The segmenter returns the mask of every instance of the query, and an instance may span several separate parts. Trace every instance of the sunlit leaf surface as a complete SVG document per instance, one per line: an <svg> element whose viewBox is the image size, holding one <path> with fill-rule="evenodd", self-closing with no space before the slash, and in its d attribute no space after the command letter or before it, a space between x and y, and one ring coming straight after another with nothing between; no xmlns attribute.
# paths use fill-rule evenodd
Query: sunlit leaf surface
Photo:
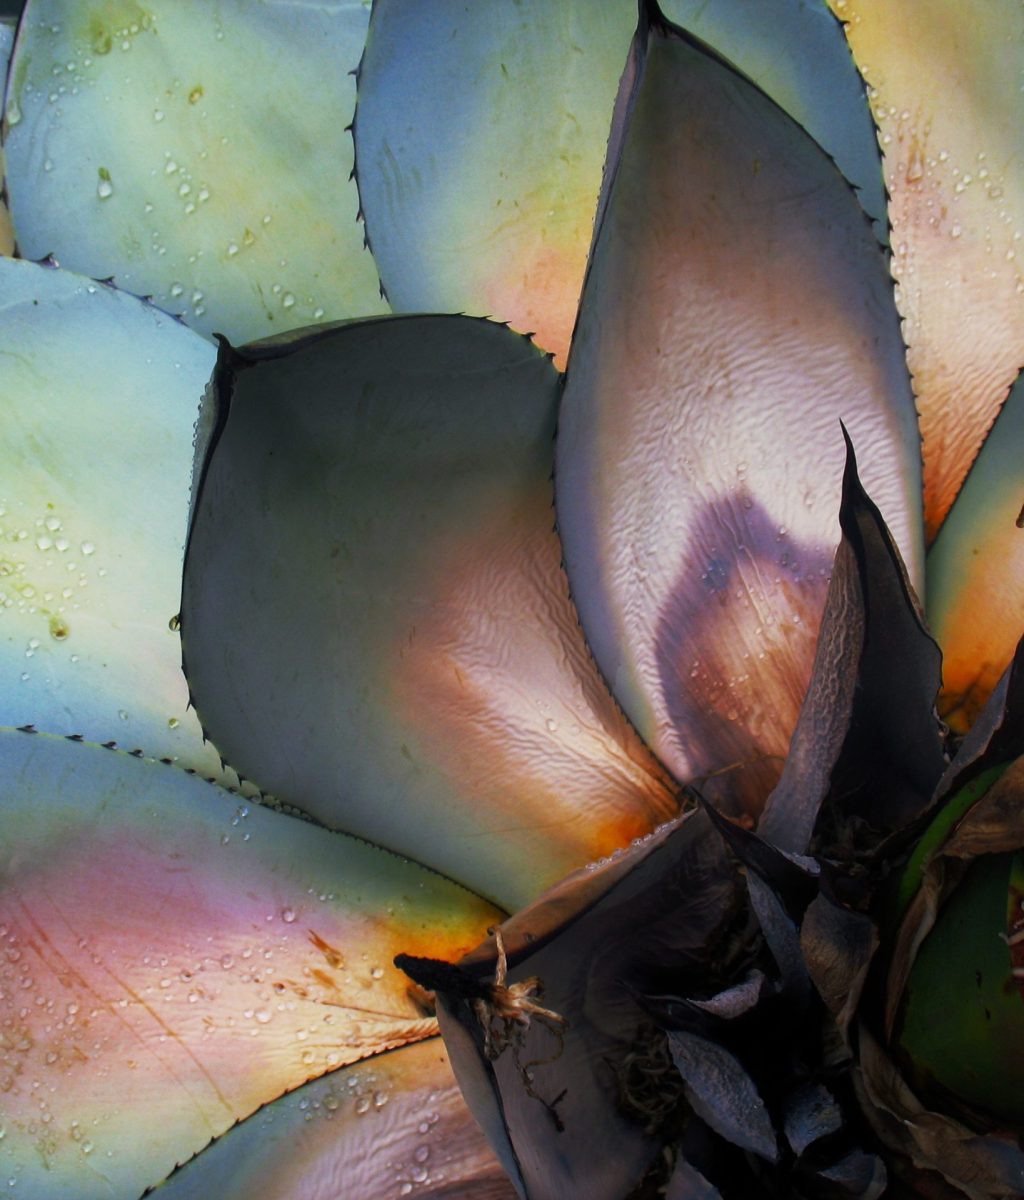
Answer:
<svg viewBox="0 0 1024 1200"><path fill-rule="evenodd" d="M408 993L408 981L391 964L395 952L417 945L421 953L457 955L472 946L499 914L451 882L387 853L244 801L169 766L62 739L7 730L0 735L0 1073L5 1135L0 1144L0 1168L24 1196L132 1199L256 1107L326 1070L426 1036L437 1027Z"/></svg>
<svg viewBox="0 0 1024 1200"><path fill-rule="evenodd" d="M356 132L358 181L369 237L389 300L398 310L463 311L510 321L515 329L535 332L539 343L564 367L589 247L615 93L637 17L634 0L466 4L458 0L378 0L360 73ZM822 5L788 0L728 0L710 5L685 0L664 4L666 15L716 39L714 45L786 107L820 139L864 192L865 207L876 219L884 211L877 151L861 88L837 25Z"/></svg>
<svg viewBox="0 0 1024 1200"><path fill-rule="evenodd" d="M213 775L221 770L217 753L204 743L181 676L179 638L168 626L178 609L195 425L202 394L214 362L214 350L199 336L137 299L66 272L5 258L0 261L0 386L5 404L0 457L0 722L118 743Z"/></svg>
<svg viewBox="0 0 1024 1200"><path fill-rule="evenodd" d="M376 272L364 244L352 169L351 121L355 96L354 70L363 46L368 8L357 0L326 0L322 3L183 0L85 0L69 5L58 0L29 0L15 51L5 113L8 185L18 246L26 258L54 254L63 265L145 295L197 328L245 340L319 320L382 311Z"/></svg>
<svg viewBox="0 0 1024 1200"><path fill-rule="evenodd" d="M918 585L921 577L918 439L891 284L869 227L848 186L821 150L770 100L695 43L658 27L638 42L635 91L625 76L604 211L587 281L559 425L556 471L557 511L571 587L598 664L645 740L682 780L731 769L706 785L733 808L756 809L776 780L809 678L828 577L839 536L838 509L845 451L840 422L844 420L863 463L863 484L880 505Z"/></svg>
<svg viewBox="0 0 1024 1200"><path fill-rule="evenodd" d="M1019 120L1024 59L1024 11L1015 0L912 0L896 5L880 0L830 0L833 10L846 24L850 45L869 86L873 114L879 123L892 225L893 269L900 286L900 307L921 418L925 464L925 504L929 535L935 535L1024 360L1024 276L1021 238L1024 233L1024 128Z"/></svg>
<svg viewBox="0 0 1024 1200"><path fill-rule="evenodd" d="M940 704L947 720L961 732L975 720L1008 664L1024 631L1024 533L1020 519L1024 502L1024 385L1018 380L928 557L929 622L943 650L943 691Z"/></svg>
<svg viewBox="0 0 1024 1200"><path fill-rule="evenodd" d="M513 908L576 867L626 843L677 812L673 789L618 711L589 657L568 594L553 524L551 477L557 377L547 358L526 340L495 324L463 317L402 317L358 323L277 345L224 354L219 375L223 428L214 442L197 505L186 565L182 623L187 672L199 714L221 751L246 775L329 824L414 856Z"/></svg>
<svg viewBox="0 0 1024 1200"><path fill-rule="evenodd" d="M159 1200L194 1200L197 1196L229 1200L376 1200L402 1200L405 1196L434 1200L515 1200L516 1194L466 1107L452 1073L442 1040L434 1038L339 1071L285 1096L221 1139L170 1179L159 1191Z"/></svg>

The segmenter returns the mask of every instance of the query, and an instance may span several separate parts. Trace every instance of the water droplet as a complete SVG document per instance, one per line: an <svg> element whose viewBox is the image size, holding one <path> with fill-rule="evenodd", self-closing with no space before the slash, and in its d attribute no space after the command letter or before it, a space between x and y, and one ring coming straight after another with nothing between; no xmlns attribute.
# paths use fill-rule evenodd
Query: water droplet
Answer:
<svg viewBox="0 0 1024 1200"><path fill-rule="evenodd" d="M69 636L70 630L69 626L65 620L61 617L53 614L49 619L49 631L52 638L57 641L64 641Z"/></svg>
<svg viewBox="0 0 1024 1200"><path fill-rule="evenodd" d="M371 1102L369 1097L365 1096L360 1096L355 1100L354 1108L357 1115L363 1115L369 1111Z"/></svg>
<svg viewBox="0 0 1024 1200"><path fill-rule="evenodd" d="M153 115L154 121L158 122L162 122L165 118L165 113L159 109L155 109Z"/></svg>
<svg viewBox="0 0 1024 1200"><path fill-rule="evenodd" d="M296 919L296 914L294 909L290 907L286 907L281 910L281 918L284 923L294 923Z"/></svg>
<svg viewBox="0 0 1024 1200"><path fill-rule="evenodd" d="M113 187L110 180L101 178L97 186L97 197L102 200L109 199L113 193Z"/></svg>
<svg viewBox="0 0 1024 1200"><path fill-rule="evenodd" d="M239 245L235 242L230 242L227 247L227 253L229 257L233 257L239 253Z"/></svg>
<svg viewBox="0 0 1024 1200"><path fill-rule="evenodd" d="M192 105L196 104L204 95L204 90L202 86L197 84L190 91L188 95L188 103Z"/></svg>
<svg viewBox="0 0 1024 1200"><path fill-rule="evenodd" d="M80 546L81 553L86 556L91 556L95 551L95 545L89 541L83 541Z"/></svg>
<svg viewBox="0 0 1024 1200"><path fill-rule="evenodd" d="M180 725L180 720L176 717L170 717L167 722L168 728L172 729L177 729Z"/></svg>
<svg viewBox="0 0 1024 1200"><path fill-rule="evenodd" d="M254 1012L255 1019L258 1023L265 1024L270 1022L272 1015L268 1009L264 1008L260 1008Z"/></svg>

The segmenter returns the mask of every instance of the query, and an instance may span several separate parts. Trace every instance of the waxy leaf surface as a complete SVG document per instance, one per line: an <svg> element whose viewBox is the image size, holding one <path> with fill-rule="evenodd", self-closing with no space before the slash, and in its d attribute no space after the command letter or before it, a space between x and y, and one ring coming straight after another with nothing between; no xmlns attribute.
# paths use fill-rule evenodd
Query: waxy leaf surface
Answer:
<svg viewBox="0 0 1024 1200"><path fill-rule="evenodd" d="M893 271L899 283L899 303L921 420L925 466L925 508L929 539L936 534L1024 360L1024 273L1020 239L1024 233L1024 128L1019 119L1024 50L1024 12L1014 0L911 0L896 6L883 0L830 0L833 11L847 24L848 41L868 85L873 114L879 126L892 227Z"/></svg>
<svg viewBox="0 0 1024 1200"><path fill-rule="evenodd" d="M556 471L558 521L574 598L599 667L642 736L680 780L729 772L701 786L734 810L756 811L777 777L808 681L835 546L844 455L841 421L845 422L864 462L864 484L877 500L916 581L921 577L918 441L890 279L867 222L844 179L810 138L763 94L696 43L657 24L634 43L634 68L624 76L599 228L587 279L559 424Z"/></svg>
<svg viewBox="0 0 1024 1200"><path fill-rule="evenodd" d="M1024 454L1024 385L1019 377L928 556L928 621L943 650L943 689L940 704L944 717L960 732L972 725L1010 662L1024 629L1024 533L1020 520L1024 498L1024 474L1020 468Z"/></svg>
<svg viewBox="0 0 1024 1200"><path fill-rule="evenodd" d="M516 1194L465 1105L451 1070L442 1040L433 1038L337 1071L278 1100L226 1135L179 1171L158 1192L160 1200L192 1200L199 1196L230 1200L369 1200L407 1196L431 1200L515 1200Z"/></svg>
<svg viewBox="0 0 1024 1200"><path fill-rule="evenodd" d="M462 311L507 320L519 331L532 331L560 368L565 365L591 238L616 90L636 23L634 0L464 4L459 0L377 0L360 72L356 124L357 176L367 232L388 298L397 311ZM801 0L719 0L712 5L672 0L664 5L667 15L705 35L813 133L864 192L865 207L875 219L885 213L877 151L861 88L838 25L823 6Z"/></svg>
<svg viewBox="0 0 1024 1200"><path fill-rule="evenodd" d="M530 342L500 326L464 317L392 317L223 355L219 377L220 431L213 441L195 512L186 565L182 621L187 674L201 719L220 749L241 772L325 822L425 861L512 909L575 867L628 842L677 812L673 788L617 710L588 655L568 593L553 525L551 475L557 377L548 360Z"/></svg>
<svg viewBox="0 0 1024 1200"><path fill-rule="evenodd" d="M109 741L213 775L221 773L219 755L203 742L181 673L179 637L168 626L178 609L195 425L202 394L215 360L214 350L197 335L140 300L63 271L4 258L0 262L3 313L0 328L0 390L4 397L0 465L0 723Z"/></svg>
<svg viewBox="0 0 1024 1200"><path fill-rule="evenodd" d="M390 964L397 950L419 947L419 953L458 954L474 944L499 913L463 889L404 859L246 802L173 767L65 739L8 730L0 735L0 1033L3 1049L0 1077L6 1135L0 1143L0 1168L26 1195L132 1199L259 1105L325 1071L435 1033L436 1024L408 994L408 981Z"/></svg>
<svg viewBox="0 0 1024 1200"><path fill-rule="evenodd" d="M320 320L383 311L376 271L364 246L352 169L353 149L348 126L355 106L354 78L368 20L367 6L354 0L244 2L195 0L81 0L70 6L60 0L30 0L19 30L5 112L8 187L17 242L24 257L56 256L64 266L153 298L197 329L246 340Z"/></svg>

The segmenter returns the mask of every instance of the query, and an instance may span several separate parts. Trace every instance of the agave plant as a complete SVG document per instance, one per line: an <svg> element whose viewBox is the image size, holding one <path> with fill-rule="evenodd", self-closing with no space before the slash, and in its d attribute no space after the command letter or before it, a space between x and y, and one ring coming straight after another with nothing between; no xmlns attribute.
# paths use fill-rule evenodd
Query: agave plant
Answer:
<svg viewBox="0 0 1024 1200"><path fill-rule="evenodd" d="M29 0L9 49L3 141L10 220L0 358L8 404L0 498L3 804L0 810L0 1179L16 1197L98 1197L443 1197L1011 1196L1024 1193L1020 1132L1021 676L1014 666L1024 575L1018 518L1024 284L1015 259L1024 222L1016 112L1024 33L1013 5L807 1L634 4L254 3L249 0Z"/></svg>

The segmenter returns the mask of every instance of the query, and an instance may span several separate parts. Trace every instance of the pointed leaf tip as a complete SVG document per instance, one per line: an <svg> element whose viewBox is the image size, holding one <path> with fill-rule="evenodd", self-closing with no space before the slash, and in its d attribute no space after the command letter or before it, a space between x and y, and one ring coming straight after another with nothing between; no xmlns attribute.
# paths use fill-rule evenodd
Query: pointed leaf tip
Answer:
<svg viewBox="0 0 1024 1200"><path fill-rule="evenodd" d="M868 485L884 510L916 580L920 578L919 458L915 415L886 265L850 189L820 148L762 92L691 38L652 25L638 77L624 82L619 106L624 123L607 166L602 216L589 267L559 422L556 468L557 513L570 583L597 662L635 726L681 781L694 781L731 811L757 814L781 767L810 674L838 528L843 466L842 418L862 448Z"/></svg>

